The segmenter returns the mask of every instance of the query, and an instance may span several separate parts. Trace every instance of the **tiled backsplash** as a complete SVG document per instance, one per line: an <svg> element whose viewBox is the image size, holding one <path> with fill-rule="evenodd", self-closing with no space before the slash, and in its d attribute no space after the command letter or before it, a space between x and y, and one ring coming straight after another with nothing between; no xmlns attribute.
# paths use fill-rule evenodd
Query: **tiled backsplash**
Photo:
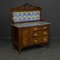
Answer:
<svg viewBox="0 0 60 60"><path fill-rule="evenodd" d="M28 12L13 12L13 18L14 22L19 22L28 21L39 20L40 18L40 11L30 11Z"/></svg>

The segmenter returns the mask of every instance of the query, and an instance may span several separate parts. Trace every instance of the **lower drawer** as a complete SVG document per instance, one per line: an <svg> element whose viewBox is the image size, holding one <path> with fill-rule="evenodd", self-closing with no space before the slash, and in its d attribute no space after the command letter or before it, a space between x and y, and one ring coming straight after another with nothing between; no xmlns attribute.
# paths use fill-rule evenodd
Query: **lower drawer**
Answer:
<svg viewBox="0 0 60 60"><path fill-rule="evenodd" d="M33 44L45 43L48 42L48 36L44 36L42 37L38 37L34 38L36 37L30 39L30 43Z"/></svg>

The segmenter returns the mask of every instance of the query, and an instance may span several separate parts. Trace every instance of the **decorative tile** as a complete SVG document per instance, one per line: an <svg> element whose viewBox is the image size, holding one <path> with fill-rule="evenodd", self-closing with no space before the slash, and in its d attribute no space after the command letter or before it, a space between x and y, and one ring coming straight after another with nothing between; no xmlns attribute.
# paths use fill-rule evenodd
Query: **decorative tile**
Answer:
<svg viewBox="0 0 60 60"><path fill-rule="evenodd" d="M39 20L40 18L40 11L33 11L31 12L13 12L13 20L16 22L18 22L18 19L20 23L22 21L26 21Z"/></svg>
<svg viewBox="0 0 60 60"><path fill-rule="evenodd" d="M26 13L24 11L23 16L26 16Z"/></svg>

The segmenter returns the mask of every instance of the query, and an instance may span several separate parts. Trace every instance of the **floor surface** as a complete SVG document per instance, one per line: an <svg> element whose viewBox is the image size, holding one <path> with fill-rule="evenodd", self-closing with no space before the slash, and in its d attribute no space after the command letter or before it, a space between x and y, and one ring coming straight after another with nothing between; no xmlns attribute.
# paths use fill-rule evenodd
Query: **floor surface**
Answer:
<svg viewBox="0 0 60 60"><path fill-rule="evenodd" d="M60 40L58 40L54 39L56 40L51 40L51 42L49 48L43 47L32 48L24 50L23 50L21 54L20 54L15 50L13 49L12 45L11 40L0 40L0 60L60 60Z"/></svg>

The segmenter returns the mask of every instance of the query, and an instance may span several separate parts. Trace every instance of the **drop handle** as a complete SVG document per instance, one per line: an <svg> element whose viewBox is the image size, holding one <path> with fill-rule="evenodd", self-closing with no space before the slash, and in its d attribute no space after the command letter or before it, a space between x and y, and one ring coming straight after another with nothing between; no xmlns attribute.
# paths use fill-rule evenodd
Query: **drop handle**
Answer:
<svg viewBox="0 0 60 60"><path fill-rule="evenodd" d="M46 41L48 39L44 38L43 40Z"/></svg>
<svg viewBox="0 0 60 60"><path fill-rule="evenodd" d="M47 32L44 32L44 34L47 34Z"/></svg>
<svg viewBox="0 0 60 60"><path fill-rule="evenodd" d="M34 34L33 35L33 36L37 36L37 33L36 33Z"/></svg>
<svg viewBox="0 0 60 60"><path fill-rule="evenodd" d="M34 30L38 30L38 28L34 28Z"/></svg>
<svg viewBox="0 0 60 60"><path fill-rule="evenodd" d="M37 42L37 40L34 40L34 42Z"/></svg>
<svg viewBox="0 0 60 60"><path fill-rule="evenodd" d="M44 28L45 29L47 29L46 25Z"/></svg>

